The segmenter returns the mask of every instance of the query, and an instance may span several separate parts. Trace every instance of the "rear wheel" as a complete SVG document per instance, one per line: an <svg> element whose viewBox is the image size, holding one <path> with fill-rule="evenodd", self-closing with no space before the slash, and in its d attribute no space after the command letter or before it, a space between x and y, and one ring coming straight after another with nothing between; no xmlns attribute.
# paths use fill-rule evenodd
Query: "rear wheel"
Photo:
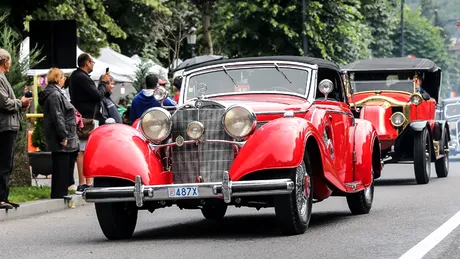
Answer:
<svg viewBox="0 0 460 259"><path fill-rule="evenodd" d="M444 157L435 161L435 165L436 173L439 178L443 178L448 176L449 168L449 152L445 151L449 149L448 133L449 134L446 130L444 130L443 137L443 143L440 143L440 153L444 155Z"/></svg>
<svg viewBox="0 0 460 259"><path fill-rule="evenodd" d="M414 143L414 150L413 154L414 160L414 168L415 176L417 184L426 184L429 182L431 174L431 146L432 144L427 130L426 128L419 132L415 132Z"/></svg>
<svg viewBox="0 0 460 259"><path fill-rule="evenodd" d="M289 176L294 181L295 187L292 193L288 195L283 195L275 196L274 202L277 221L280 228L283 233L289 235L301 234L305 232L308 226L311 217L312 207L312 198L313 196L312 189L311 168L309 159L307 155L300 165L294 169L289 169Z"/></svg>
<svg viewBox="0 0 460 259"><path fill-rule="evenodd" d="M104 234L108 239L113 240L117 240L130 238L133 234L136 226L138 214L138 210L134 203L128 203L125 202L121 203L96 203L95 206L97 217L101 228Z"/></svg>
<svg viewBox="0 0 460 259"><path fill-rule="evenodd" d="M216 203L212 204L205 204L202 208L201 210L204 217L209 220L217 220L221 219L225 216L227 209L227 205L222 203Z"/></svg>

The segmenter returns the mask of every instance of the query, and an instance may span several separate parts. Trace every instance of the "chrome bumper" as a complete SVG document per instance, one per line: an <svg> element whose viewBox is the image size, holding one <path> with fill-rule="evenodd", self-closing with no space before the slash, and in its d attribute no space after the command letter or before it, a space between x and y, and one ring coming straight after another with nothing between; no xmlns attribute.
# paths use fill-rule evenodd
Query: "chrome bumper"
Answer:
<svg viewBox="0 0 460 259"><path fill-rule="evenodd" d="M225 203L230 203L232 197L286 194L291 193L294 189L294 182L290 179L257 180L249 181L230 181L228 172L224 172L222 182L201 183L179 184L157 185L143 185L142 180L140 176L136 176L134 186L118 187L93 187L83 192L82 196L85 201L90 202L120 202L135 201L138 207L142 207L145 201L159 201L174 200L195 199L214 198L223 197ZM197 187L199 195L195 196L180 197L170 196L169 189L178 187L183 188L192 187Z"/></svg>

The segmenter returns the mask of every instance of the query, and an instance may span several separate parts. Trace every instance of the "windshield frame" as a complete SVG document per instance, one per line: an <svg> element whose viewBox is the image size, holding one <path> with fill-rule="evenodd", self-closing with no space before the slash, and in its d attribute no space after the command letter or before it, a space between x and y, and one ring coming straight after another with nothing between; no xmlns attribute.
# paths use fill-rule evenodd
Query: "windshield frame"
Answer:
<svg viewBox="0 0 460 259"><path fill-rule="evenodd" d="M228 92L226 93L203 95L208 98L223 96L232 96L258 94L272 94L294 96L304 98L311 102L314 100L314 94L317 92L311 89L317 85L312 80L312 74L319 69L317 65L295 62L273 60L268 61L260 61L242 62L228 63L209 66L191 70L184 73L184 81L181 87L180 94L179 103L189 102L198 98L198 97L191 98L186 100L189 82L190 78L198 75L215 72L219 72L223 71L223 65L229 71L239 69L239 70L244 69L272 68L277 73L275 63L281 68L297 69L307 71L307 83L306 87L308 87L305 94L298 94L293 92L261 91L237 92ZM280 76L284 76L281 73Z"/></svg>

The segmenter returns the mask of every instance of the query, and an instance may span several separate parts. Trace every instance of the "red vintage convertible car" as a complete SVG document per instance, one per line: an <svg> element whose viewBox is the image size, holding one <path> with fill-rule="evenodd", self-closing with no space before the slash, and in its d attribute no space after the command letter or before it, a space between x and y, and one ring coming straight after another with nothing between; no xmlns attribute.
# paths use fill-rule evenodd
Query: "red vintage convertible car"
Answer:
<svg viewBox="0 0 460 259"><path fill-rule="evenodd" d="M379 141L375 130L369 121L354 118L347 100L344 78L337 65L320 59L283 56L279 57L262 57L215 61L189 68L185 71L180 96L179 106L171 112L164 108L153 108L145 112L136 126L113 124L101 126L92 133L87 144L84 160L84 175L95 178L94 187L82 193L87 202L94 202L100 226L107 239L131 238L136 225L138 210L154 210L174 205L182 209L200 209L206 219L219 219L225 216L228 205L261 208L274 206L279 226L284 234L299 234L307 230L312 210L312 203L323 200L333 195L345 196L352 214L364 214L370 211L373 202L374 180L380 176L382 167ZM165 90L159 87L155 93L157 100L165 99Z"/></svg>
<svg viewBox="0 0 460 259"><path fill-rule="evenodd" d="M449 126L444 120L435 120L436 106L440 101L439 94L441 87L441 70L432 60L417 58L381 58L383 59L361 60L347 65L342 69L350 75L351 89L355 92L353 96L359 112L355 113L355 117L371 121L378 133L382 151L382 156L385 163L397 163L403 161L413 161L416 183L421 184L428 184L431 173L431 162L435 162L436 173L438 177L447 177L449 169L449 143L450 139Z"/></svg>

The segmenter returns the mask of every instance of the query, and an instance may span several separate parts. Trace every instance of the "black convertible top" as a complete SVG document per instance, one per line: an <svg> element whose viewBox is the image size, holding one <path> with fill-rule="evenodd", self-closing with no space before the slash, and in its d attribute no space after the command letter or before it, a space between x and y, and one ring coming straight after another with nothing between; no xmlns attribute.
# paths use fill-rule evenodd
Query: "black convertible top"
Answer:
<svg viewBox="0 0 460 259"><path fill-rule="evenodd" d="M350 72L357 71L418 71L435 72L441 69L434 63L434 62L428 59L420 58L381 58L375 59L361 60L351 63L342 67L342 69Z"/></svg>
<svg viewBox="0 0 460 259"><path fill-rule="evenodd" d="M340 70L340 67L336 64L332 62L323 59L317 58L308 57L300 56L263 56L261 57L252 57L242 58L228 59L218 60L202 63L192 66L186 68L185 71L188 71L194 69L213 65L228 64L238 62L264 61L269 61L267 62L276 61L287 61L303 63L314 65L319 65L317 67L330 69L335 70Z"/></svg>

